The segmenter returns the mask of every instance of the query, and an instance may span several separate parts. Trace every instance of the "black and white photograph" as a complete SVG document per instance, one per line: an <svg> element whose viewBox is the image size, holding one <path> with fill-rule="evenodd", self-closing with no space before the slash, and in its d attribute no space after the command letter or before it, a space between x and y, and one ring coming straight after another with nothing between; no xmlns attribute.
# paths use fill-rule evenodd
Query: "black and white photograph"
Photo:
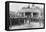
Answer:
<svg viewBox="0 0 46 32"><path fill-rule="evenodd" d="M8 6L9 10L9 19L8 17L9 21L8 20L6 24L9 23L8 28L10 30L23 29L31 29L44 28L45 26L45 13L44 8L44 4L41 3L40 5L40 3L36 4L32 2L33 3L27 3L29 2L25 3L27 2L22 2L18 3L20 2L16 2L12 3L14 2L9 2L9 8ZM8 16L8 15L7 14L7 16Z"/></svg>

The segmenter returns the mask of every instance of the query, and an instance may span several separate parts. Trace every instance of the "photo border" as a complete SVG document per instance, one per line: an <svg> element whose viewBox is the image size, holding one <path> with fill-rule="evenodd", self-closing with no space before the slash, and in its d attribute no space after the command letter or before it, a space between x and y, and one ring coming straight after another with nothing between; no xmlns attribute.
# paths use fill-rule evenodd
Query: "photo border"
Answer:
<svg viewBox="0 0 46 32"><path fill-rule="evenodd" d="M31 30L34 29L32 30L37 29L45 29L45 3L41 3L31 2L26 2L14 1L6 1L5 4L5 29L6 31L10 31L21 30ZM39 4L44 5L44 27L42 28L32 28L20 29L16 29L10 30L9 27L10 22L9 21L9 3L19 3L30 4Z"/></svg>

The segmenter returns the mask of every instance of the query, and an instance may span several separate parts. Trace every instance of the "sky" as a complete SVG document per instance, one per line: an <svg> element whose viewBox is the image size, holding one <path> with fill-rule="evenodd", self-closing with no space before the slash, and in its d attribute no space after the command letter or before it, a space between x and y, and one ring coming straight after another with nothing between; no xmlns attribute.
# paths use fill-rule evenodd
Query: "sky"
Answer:
<svg viewBox="0 0 46 32"><path fill-rule="evenodd" d="M9 7L10 5L9 9L10 7L10 11L12 11L17 12L17 11L22 9L22 7L27 7L29 4L19 3L10 3ZM38 7L43 8L43 5L34 4L36 5L34 6L40 6ZM32 7L32 4L31 5L30 3L30 7Z"/></svg>

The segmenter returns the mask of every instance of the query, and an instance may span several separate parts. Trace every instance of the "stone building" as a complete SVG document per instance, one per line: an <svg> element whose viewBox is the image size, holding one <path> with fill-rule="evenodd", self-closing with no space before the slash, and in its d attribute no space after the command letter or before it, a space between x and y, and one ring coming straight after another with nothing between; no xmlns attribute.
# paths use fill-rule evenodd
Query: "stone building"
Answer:
<svg viewBox="0 0 46 32"><path fill-rule="evenodd" d="M17 18L26 18L26 19L24 19L24 23L28 23L29 24L31 22L31 19L36 19L36 20L43 16L41 16L41 11L42 9L39 8L40 8L34 5L32 5L32 7L30 7L30 5L28 5L28 7L22 7L22 9L20 11L19 10L17 15L21 17L17 17ZM15 18L16 18L16 17Z"/></svg>
<svg viewBox="0 0 46 32"><path fill-rule="evenodd" d="M43 16L41 16L41 11L43 11L43 9L41 9L38 7L34 5L33 4L31 8L29 4L27 7L21 7L23 8L16 13L12 12L10 14L10 19L13 19L11 20L10 21L11 24L9 25L14 25L18 22L20 24L17 24L17 25L21 24L30 24L32 22L41 22L41 19L43 19ZM14 21L13 22L13 20L14 20ZM13 23L14 24L12 24L12 23Z"/></svg>

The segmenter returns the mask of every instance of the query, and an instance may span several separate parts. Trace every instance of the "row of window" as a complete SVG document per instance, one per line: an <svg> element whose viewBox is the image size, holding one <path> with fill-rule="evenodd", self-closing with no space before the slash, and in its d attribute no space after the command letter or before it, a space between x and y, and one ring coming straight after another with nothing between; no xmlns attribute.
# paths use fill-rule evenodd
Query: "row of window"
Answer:
<svg viewBox="0 0 46 32"><path fill-rule="evenodd" d="M11 14L10 13L10 17L14 18L15 17L26 17L24 16L30 17L38 17L40 15L36 12L32 12L34 13L29 12L25 12L25 14L24 12L16 14L15 15ZM33 15L34 16L32 16L32 15Z"/></svg>
<svg viewBox="0 0 46 32"><path fill-rule="evenodd" d="M33 12L33 14L31 12L25 12L25 13L18 13L19 15L18 16L32 16L33 15L33 17L38 17L39 15L38 13L35 12ZM32 14L32 15L31 14Z"/></svg>

